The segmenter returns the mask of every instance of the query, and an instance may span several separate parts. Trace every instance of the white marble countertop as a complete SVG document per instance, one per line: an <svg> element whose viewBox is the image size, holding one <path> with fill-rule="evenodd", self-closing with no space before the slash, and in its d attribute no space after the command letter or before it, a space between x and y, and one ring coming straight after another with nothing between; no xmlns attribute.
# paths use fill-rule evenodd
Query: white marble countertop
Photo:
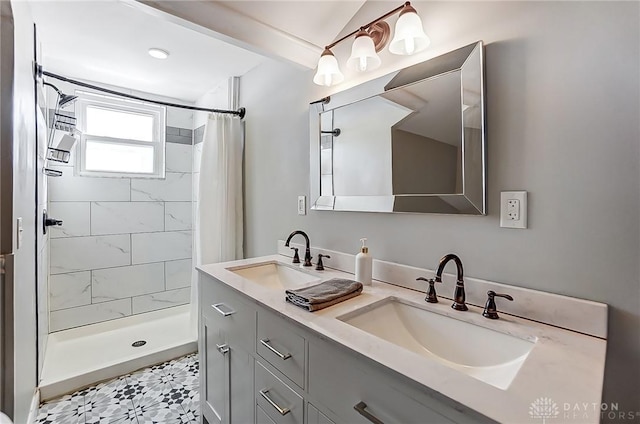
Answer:
<svg viewBox="0 0 640 424"><path fill-rule="evenodd" d="M265 288L230 271L226 268L270 262L277 262L291 267L290 260L280 254L198 267L199 271L214 278L284 316L377 362L496 421L506 423L529 423L542 422L542 417L536 418L530 415L530 406L540 398L546 398L558 408L548 411L553 414L557 411L553 422L596 423L600 421L600 410L607 340L501 313L499 320L490 320L483 317L481 308L470 305L468 312L453 311L448 301L432 304L424 302L424 293L376 281L365 287L361 295L326 309L310 313L285 301L284 291ZM518 337L537 341L509 388L503 390L448 367L439 361L426 358L363 331L335 318L391 296L421 305L424 309ZM319 271L300 267L301 271L316 275L323 280L338 277L354 278L352 274L330 269Z"/></svg>

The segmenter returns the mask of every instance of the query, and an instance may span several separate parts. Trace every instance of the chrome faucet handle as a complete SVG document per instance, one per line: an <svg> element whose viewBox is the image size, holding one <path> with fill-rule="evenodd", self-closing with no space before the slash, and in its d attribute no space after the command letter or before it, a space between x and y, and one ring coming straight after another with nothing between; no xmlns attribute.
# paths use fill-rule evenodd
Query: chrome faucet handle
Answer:
<svg viewBox="0 0 640 424"><path fill-rule="evenodd" d="M437 292L436 294L435 283L437 282L442 283L440 280L428 279L424 277L419 277L415 280L419 282L419 280L428 282L429 286L427 293L427 296L425 297L425 301L429 303L438 303Z"/></svg>
<svg viewBox="0 0 640 424"><path fill-rule="evenodd" d="M507 294L498 294L491 290L487 291L488 298L483 312L483 316L490 319L498 319L499 317L497 310L495 301L494 297L501 297L513 302L513 297Z"/></svg>
<svg viewBox="0 0 640 424"><path fill-rule="evenodd" d="M293 250L294 250L294 254L292 263L297 264L301 263L300 262L298 251L299 249L295 247L290 248Z"/></svg>
<svg viewBox="0 0 640 424"><path fill-rule="evenodd" d="M330 260L330 256L328 255L318 254L318 261L315 270L319 271L323 271L324 269L322 258L329 258Z"/></svg>

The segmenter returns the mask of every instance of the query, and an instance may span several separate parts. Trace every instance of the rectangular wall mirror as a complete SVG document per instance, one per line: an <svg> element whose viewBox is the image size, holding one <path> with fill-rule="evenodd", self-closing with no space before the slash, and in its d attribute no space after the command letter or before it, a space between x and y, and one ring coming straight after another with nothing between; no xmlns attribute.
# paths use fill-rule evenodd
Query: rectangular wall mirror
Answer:
<svg viewBox="0 0 640 424"><path fill-rule="evenodd" d="M310 105L311 208L321 210L463 214L486 215L486 140L483 44L478 42L349 89Z"/></svg>

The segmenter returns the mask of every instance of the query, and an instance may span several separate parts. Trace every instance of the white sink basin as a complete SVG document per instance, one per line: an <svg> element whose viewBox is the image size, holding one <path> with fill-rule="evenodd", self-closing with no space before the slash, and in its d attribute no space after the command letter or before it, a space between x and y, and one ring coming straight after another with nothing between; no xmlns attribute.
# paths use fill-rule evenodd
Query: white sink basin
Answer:
<svg viewBox="0 0 640 424"><path fill-rule="evenodd" d="M317 276L306 273L285 265L275 262L254 264L247 266L228 268L226 269L252 282L271 289L286 289L297 288L308 285L313 282L319 282L321 279Z"/></svg>
<svg viewBox="0 0 640 424"><path fill-rule="evenodd" d="M423 309L419 306L391 297L337 318L338 319L398 346L428 358L434 359L450 367L506 391L535 344L535 340L526 340Z"/></svg>

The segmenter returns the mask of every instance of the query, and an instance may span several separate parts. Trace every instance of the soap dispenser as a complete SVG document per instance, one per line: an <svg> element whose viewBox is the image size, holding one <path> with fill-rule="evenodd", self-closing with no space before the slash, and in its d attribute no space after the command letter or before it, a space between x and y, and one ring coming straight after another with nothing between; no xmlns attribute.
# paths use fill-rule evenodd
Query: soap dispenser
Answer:
<svg viewBox="0 0 640 424"><path fill-rule="evenodd" d="M364 285L370 286L372 282L372 258L369 254L368 248L366 245L367 238L363 238L359 240L362 242L361 252L356 255L355 260L355 276L356 280Z"/></svg>

